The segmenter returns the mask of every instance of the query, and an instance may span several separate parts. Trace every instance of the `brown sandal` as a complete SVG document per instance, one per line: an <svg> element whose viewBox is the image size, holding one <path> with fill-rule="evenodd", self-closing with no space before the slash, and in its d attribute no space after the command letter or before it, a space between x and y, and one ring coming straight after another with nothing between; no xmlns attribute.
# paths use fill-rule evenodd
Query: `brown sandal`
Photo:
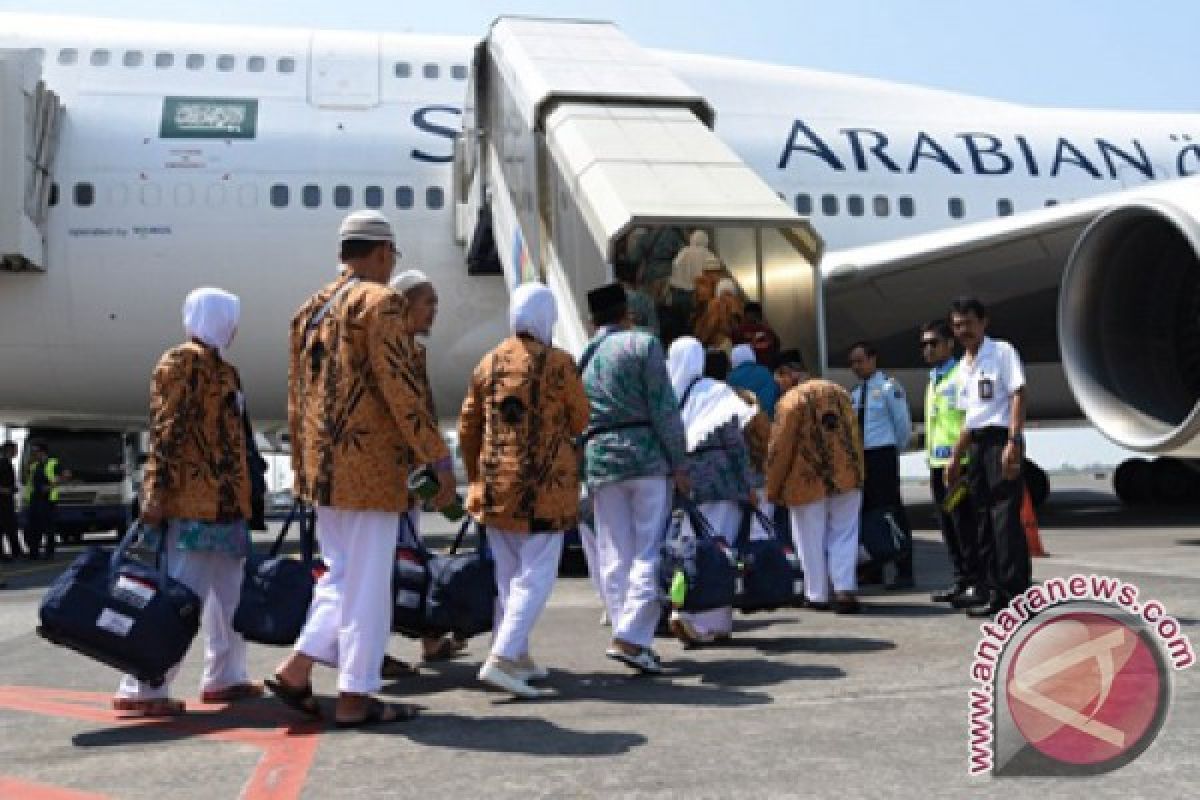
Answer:
<svg viewBox="0 0 1200 800"><path fill-rule="evenodd" d="M201 701L206 704L221 704L232 703L244 700L257 699L263 697L265 693L263 684L256 682L238 684L217 690L207 690L201 693Z"/></svg>
<svg viewBox="0 0 1200 800"><path fill-rule="evenodd" d="M467 642L459 640L451 636L447 636L440 639L432 650L424 650L422 657L425 662L433 662L447 660L454 658L462 653L467 648Z"/></svg>
<svg viewBox="0 0 1200 800"><path fill-rule="evenodd" d="M112 709L135 717L150 718L162 718L179 716L185 714L186 708L184 701L168 698L160 698L144 700L121 697L114 697L112 701Z"/></svg>

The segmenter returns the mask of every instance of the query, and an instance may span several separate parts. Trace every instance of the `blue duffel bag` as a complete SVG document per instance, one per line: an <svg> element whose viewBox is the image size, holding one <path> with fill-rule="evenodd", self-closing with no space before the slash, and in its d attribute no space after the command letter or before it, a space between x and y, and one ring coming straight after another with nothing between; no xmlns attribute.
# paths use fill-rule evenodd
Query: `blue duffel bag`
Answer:
<svg viewBox="0 0 1200 800"><path fill-rule="evenodd" d="M884 564L896 561L903 549L906 537L896 518L895 510L890 507L880 507L862 512L860 520L860 548L867 558L861 559L876 564Z"/></svg>
<svg viewBox="0 0 1200 800"><path fill-rule="evenodd" d="M667 608L689 612L697 612L732 606L736 592L737 570L734 554L725 541L714 533L709 522L689 498L676 494L660 553L658 583L662 605ZM691 522L690 526L684 524L685 518Z"/></svg>
<svg viewBox="0 0 1200 800"><path fill-rule="evenodd" d="M247 558L239 602L233 618L233 627L248 641L273 646L291 646L299 636L305 624L314 589L316 564L315 551L314 511L297 500L273 545L265 556L253 554ZM298 521L302 557L297 559L280 555L282 544L293 524Z"/></svg>
<svg viewBox="0 0 1200 800"><path fill-rule="evenodd" d="M413 638L440 635L447 631L431 631L428 604L431 581L430 563L438 557L428 550L416 535L408 515L403 513L400 517L392 585L393 601L392 631Z"/></svg>
<svg viewBox="0 0 1200 800"><path fill-rule="evenodd" d="M735 546L740 574L734 606L745 613L773 610L792 604L794 595L794 575L793 568L773 529L771 521L758 509L743 503L741 520ZM751 539L751 533L756 521L768 534L767 538Z"/></svg>
<svg viewBox="0 0 1200 800"><path fill-rule="evenodd" d="M183 659L200 627L202 600L190 588L166 574L166 533L159 534L154 566L132 558L128 552L143 530L136 521L112 552L93 546L76 558L49 588L40 604L38 634L46 640L75 651L128 674L151 686L161 686L168 671Z"/></svg>
<svg viewBox="0 0 1200 800"><path fill-rule="evenodd" d="M449 632L461 640L493 629L497 591L494 561L486 545L483 526L466 517L448 553L443 556L436 556L429 562L430 582L428 597L428 619L433 632L440 633ZM471 525L476 527L477 542L473 551L458 552Z"/></svg>

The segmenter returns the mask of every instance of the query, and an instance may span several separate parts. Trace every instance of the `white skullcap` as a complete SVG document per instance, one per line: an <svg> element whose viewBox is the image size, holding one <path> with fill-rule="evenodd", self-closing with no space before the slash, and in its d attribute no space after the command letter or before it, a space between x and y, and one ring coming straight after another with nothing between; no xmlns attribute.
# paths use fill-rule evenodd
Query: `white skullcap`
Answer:
<svg viewBox="0 0 1200 800"><path fill-rule="evenodd" d="M731 279L725 278L718 282L716 289L716 294L719 296L725 294L737 294L737 284Z"/></svg>
<svg viewBox="0 0 1200 800"><path fill-rule="evenodd" d="M733 348L731 356L731 363L734 368L746 363L752 363L756 361L755 353L752 347L746 344L742 344Z"/></svg>
<svg viewBox="0 0 1200 800"><path fill-rule="evenodd" d="M391 224L385 216L378 211L370 210L360 210L348 214L343 220L339 228L339 241L353 240L394 242L395 238Z"/></svg>
<svg viewBox="0 0 1200 800"><path fill-rule="evenodd" d="M414 288L423 284L432 284L430 278L422 271L416 269L412 269L403 272L394 277L390 283L391 288L399 293L403 294Z"/></svg>

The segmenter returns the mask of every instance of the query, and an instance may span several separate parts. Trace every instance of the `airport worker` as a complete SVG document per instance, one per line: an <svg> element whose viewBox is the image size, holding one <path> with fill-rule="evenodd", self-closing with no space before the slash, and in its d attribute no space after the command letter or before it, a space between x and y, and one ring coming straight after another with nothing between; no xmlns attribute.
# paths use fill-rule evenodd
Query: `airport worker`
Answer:
<svg viewBox="0 0 1200 800"><path fill-rule="evenodd" d="M930 368L924 406L926 457L930 472L930 485L939 524L952 568L953 585L930 595L933 602L949 602L961 609L986 603L986 590L978 554L977 520L969 492L963 488L947 509L948 488L945 471L963 428L966 413L958 405L958 381L959 363L955 356L955 341L951 327L944 318L926 323L921 330L920 346L923 357Z"/></svg>
<svg viewBox="0 0 1200 800"><path fill-rule="evenodd" d="M411 718L417 711L411 705L385 704L369 695L381 687L380 668L390 630L392 576L400 515L409 510L408 476L414 465L433 464L439 489L433 505L445 508L457 497L452 463L418 376L420 362L404 324L406 299L387 285L398 256L391 224L379 211L357 211L345 216L339 228L341 275L303 303L291 325L288 412L296 497L316 507L318 541L328 569L317 583L307 622L292 651L266 685L287 706L315 718L322 714L312 694L311 671L318 662L338 669L335 721L339 727L362 727Z"/></svg>
<svg viewBox="0 0 1200 800"><path fill-rule="evenodd" d="M627 261L617 263L614 267L615 277L625 290L628 308L634 327L661 337L660 323L655 303L648 294L640 289L637 277L637 266Z"/></svg>
<svg viewBox="0 0 1200 800"><path fill-rule="evenodd" d="M459 419L459 441L470 486L467 503L470 514L485 526L488 544L494 557L498 593L496 623L490 654L477 675L481 681L519 697L536 697L541 693L527 682L548 676L530 655L530 635L549 598L557 574L565 530L578 524L579 476L576 442L588 425L589 403L572 356L551 344L558 310L552 291L536 281L519 286L512 294L509 313L511 335L483 357L471 376Z"/></svg>
<svg viewBox="0 0 1200 800"><path fill-rule="evenodd" d="M728 377L728 383L735 388L748 390L754 393L762 410L773 420L776 404L781 393L770 370L757 363L753 349L748 345L739 345L733 348L731 359L733 368Z"/></svg>
<svg viewBox="0 0 1200 800"><path fill-rule="evenodd" d="M870 342L861 341L853 344L848 351L849 366L859 381L851 393L865 450L866 475L863 493L863 511L885 509L891 512L905 539L895 566L896 571L893 580L886 585L889 590L908 589L914 587L912 544L912 534L900 490L899 458L911 438L912 423L905 392L901 385L878 369L878 352Z"/></svg>
<svg viewBox="0 0 1200 800"><path fill-rule="evenodd" d="M50 455L44 443L35 441L29 444L31 456L23 489L26 515L24 535L26 548L29 558L35 560L43 555L48 560L53 560L56 547L57 534L55 528L60 484L64 476L59 473L59 460Z"/></svg>
<svg viewBox="0 0 1200 800"><path fill-rule="evenodd" d="M7 544L7 553L3 553L3 560L8 561L18 558L24 553L20 542L15 502L18 489L15 470L13 462L17 454L17 445L11 441L6 441L0 448L0 553Z"/></svg>
<svg viewBox="0 0 1200 800"><path fill-rule="evenodd" d="M632 330L624 289L618 284L610 284L588 292L588 306L596 332L581 356L581 372L591 411L585 438L585 476L593 500L598 550L602 555L605 584L612 593L612 641L606 655L644 673L661 673L661 661L651 646L661 611L656 576L660 549L672 503L671 489L687 492L686 441L677 401L667 372L661 343L648 333Z"/></svg>
<svg viewBox="0 0 1200 800"><path fill-rule="evenodd" d="M687 447L686 465L694 501L715 532L731 545L735 542L742 514L742 502L758 506L755 478L742 430L758 412L743 401L726 383L704 376L705 351L698 339L684 336L671 343L667 365L673 390L679 400ZM670 630L687 646L732 636L733 612L731 606L698 613L672 611L669 623Z"/></svg>
<svg viewBox="0 0 1200 800"><path fill-rule="evenodd" d="M1025 377L1020 357L1011 343L986 336L988 317L985 307L977 298L966 296L954 300L949 317L956 338L964 350L958 373L959 404L965 412L964 428L953 450L946 471L948 483L953 486L966 471L978 521L979 557L986 576L987 599L984 603L967 610L968 616L985 617L996 613L1031 586L1032 565L1020 513L1024 492L1022 465L1025 447L1024 432L1026 400Z"/></svg>
<svg viewBox="0 0 1200 800"><path fill-rule="evenodd" d="M741 321L744 305L736 283L732 278L725 278L718 282L714 297L706 303L696 319L695 326L695 335L705 347L721 349L728 351L732 348L733 331Z"/></svg>
<svg viewBox="0 0 1200 800"><path fill-rule="evenodd" d="M694 306L695 282L702 272L708 259L717 257L709 247L709 237L706 231L698 229L692 232L689 239L689 244L682 248L674 258L670 280L672 313L685 323L692 318Z"/></svg>
<svg viewBox="0 0 1200 800"><path fill-rule="evenodd" d="M767 495L771 503L788 507L794 546L803 567L805 600L814 609L850 614L858 612L856 569L859 546L859 520L864 472L861 438L848 392L838 385L822 379L811 379L801 363L791 365L800 371L800 382L780 399L773 425L767 460Z"/></svg>
<svg viewBox="0 0 1200 800"><path fill-rule="evenodd" d="M183 320L188 340L164 353L153 372L150 396L150 438L143 484L140 520L144 528L142 547L155 549L165 535L165 559L170 576L190 587L204 602L205 663L201 683L203 703L228 703L260 697L264 688L248 678L245 641L231 623L240 598L245 558L249 555L250 478L243 418L245 403L237 370L224 355L235 337L240 317L239 297L219 289L201 288L190 292L183 306ZM112 703L114 710L147 717L182 715L185 703L170 697L171 683L179 670L176 664L160 687L149 686L128 675L123 677Z"/></svg>
<svg viewBox="0 0 1200 800"><path fill-rule="evenodd" d="M394 276L389 285L404 297L405 303L403 325L415 358L414 374L430 415L435 420L439 419L428 374L428 355L426 346L417 337L428 337L436 320L439 306L439 295L429 276L419 269L409 269ZM467 643L450 635L422 637L422 659L427 663L451 658L465 650ZM380 673L385 680L393 680L415 674L416 670L406 662L385 654ZM408 524L415 537L420 537L421 505L410 495L410 509L406 512ZM405 462L417 466L415 457L410 448L405 457Z"/></svg>

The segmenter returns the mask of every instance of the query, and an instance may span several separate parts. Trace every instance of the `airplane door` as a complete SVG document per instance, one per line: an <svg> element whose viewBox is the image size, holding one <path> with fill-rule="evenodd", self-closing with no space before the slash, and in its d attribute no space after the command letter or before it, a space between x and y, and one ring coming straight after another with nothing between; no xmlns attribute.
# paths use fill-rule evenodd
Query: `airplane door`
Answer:
<svg viewBox="0 0 1200 800"><path fill-rule="evenodd" d="M310 42L309 102L318 108L365 109L380 105L380 64L381 36L372 34L322 31L312 34Z"/></svg>

